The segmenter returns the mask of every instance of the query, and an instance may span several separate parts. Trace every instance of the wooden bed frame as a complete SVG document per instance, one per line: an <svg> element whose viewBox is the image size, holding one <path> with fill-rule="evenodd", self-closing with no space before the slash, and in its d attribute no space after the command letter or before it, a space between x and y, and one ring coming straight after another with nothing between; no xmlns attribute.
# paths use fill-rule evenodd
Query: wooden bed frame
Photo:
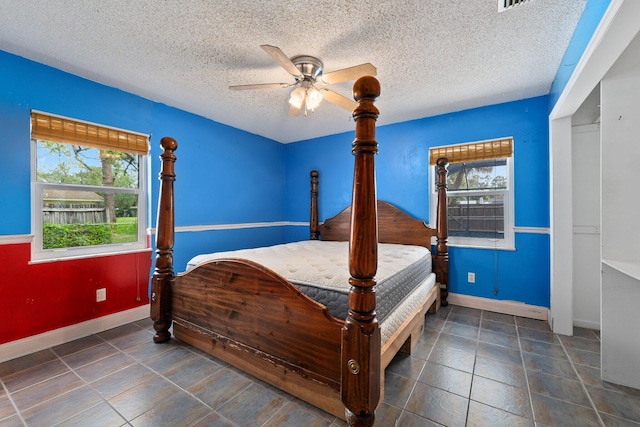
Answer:
<svg viewBox="0 0 640 427"><path fill-rule="evenodd" d="M427 227L423 221L414 219L387 203L376 200L374 156L378 153L374 126L379 113L373 102L380 94L380 85L374 77L363 77L354 84L354 98L359 104L353 113L356 129L352 150L355 157L352 206L319 225L317 208L318 172L311 172L311 239L349 241L350 294L348 316L343 320L333 317L324 306L306 296L284 278L263 266L244 259L224 259L205 263L185 273L175 275L173 268L174 218L174 198L173 189L176 140L166 137L160 142L163 148L160 195L158 210L155 268L152 281L151 315L156 333L153 340L158 343L169 340L171 323L176 337L316 406L344 419L352 426L372 426L375 420L375 411L383 394L384 370L398 351L410 352L421 336L427 309L437 310L441 299L446 306L448 275L448 260L446 216L446 159L439 159L437 230ZM380 329L376 317L375 281L378 242L421 245L430 249L434 235L436 239L433 267L438 281L419 307L381 347Z"/></svg>

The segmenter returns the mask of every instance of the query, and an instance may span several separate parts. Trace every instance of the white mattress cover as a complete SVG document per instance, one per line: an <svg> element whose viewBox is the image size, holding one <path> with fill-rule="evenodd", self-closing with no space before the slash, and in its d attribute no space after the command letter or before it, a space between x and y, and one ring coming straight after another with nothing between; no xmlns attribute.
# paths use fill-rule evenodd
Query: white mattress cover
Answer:
<svg viewBox="0 0 640 427"><path fill-rule="evenodd" d="M267 267L281 275L291 282L304 284L336 291L348 292L350 288L349 281L350 276L348 262L348 242L341 242L310 240L265 247L199 255L191 259L186 266L188 271L199 264L216 259L227 258L239 258L251 260ZM378 267L376 277L377 282L382 281L429 254L428 249L421 246L386 244L380 243L378 247ZM426 257L429 262L431 257Z"/></svg>

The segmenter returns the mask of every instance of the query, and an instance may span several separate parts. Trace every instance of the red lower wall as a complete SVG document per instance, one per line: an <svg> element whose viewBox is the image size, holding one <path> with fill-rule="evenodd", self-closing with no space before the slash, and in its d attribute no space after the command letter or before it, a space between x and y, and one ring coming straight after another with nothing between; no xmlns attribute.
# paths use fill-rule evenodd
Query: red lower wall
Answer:
<svg viewBox="0 0 640 427"><path fill-rule="evenodd" d="M9 272L0 279L0 305L2 324L0 331L0 344L23 338L140 306L148 303L148 288L152 255L151 251L128 254L34 264L30 266L30 243L0 244L0 259L4 260L4 270ZM96 291L100 288L106 288L106 301L96 303Z"/></svg>

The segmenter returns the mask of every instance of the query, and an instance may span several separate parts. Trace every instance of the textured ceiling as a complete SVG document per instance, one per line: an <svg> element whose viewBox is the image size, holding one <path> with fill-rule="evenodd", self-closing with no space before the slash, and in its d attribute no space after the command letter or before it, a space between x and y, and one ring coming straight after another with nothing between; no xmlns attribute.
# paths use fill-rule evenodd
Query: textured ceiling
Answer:
<svg viewBox="0 0 640 427"><path fill-rule="evenodd" d="M254 0L113 0L1 0L0 5L0 49L259 135L284 143L353 130L349 112L325 101L309 116L288 117L289 90L283 88L237 92L228 90L229 85L294 81L292 77L259 47L262 43L278 46L289 56L304 54L320 57L327 72L367 62L376 66L382 89L379 124L389 124L474 107L547 94L587 0L533 0L499 14L496 0L470 0L463 2L448 0L310 0L306 2ZM351 98L352 81L329 87Z"/></svg>

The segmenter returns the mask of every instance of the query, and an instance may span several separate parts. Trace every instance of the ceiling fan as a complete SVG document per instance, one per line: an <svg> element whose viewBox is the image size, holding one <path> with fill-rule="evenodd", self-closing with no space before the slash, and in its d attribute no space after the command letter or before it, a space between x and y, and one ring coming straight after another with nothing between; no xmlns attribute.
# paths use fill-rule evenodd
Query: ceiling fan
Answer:
<svg viewBox="0 0 640 427"><path fill-rule="evenodd" d="M308 109L313 111L320 103L324 99L351 112L358 106L354 101L342 95L323 86L356 79L363 76L376 76L376 69L371 63L366 63L323 74L323 64L321 60L315 57L307 55L299 55L288 58L280 48L269 45L259 46L290 74L296 79L294 83L272 83L241 85L233 85L228 88L232 90L243 90L296 87L290 94L289 102L290 106L289 116L298 116L303 110L306 117Z"/></svg>

